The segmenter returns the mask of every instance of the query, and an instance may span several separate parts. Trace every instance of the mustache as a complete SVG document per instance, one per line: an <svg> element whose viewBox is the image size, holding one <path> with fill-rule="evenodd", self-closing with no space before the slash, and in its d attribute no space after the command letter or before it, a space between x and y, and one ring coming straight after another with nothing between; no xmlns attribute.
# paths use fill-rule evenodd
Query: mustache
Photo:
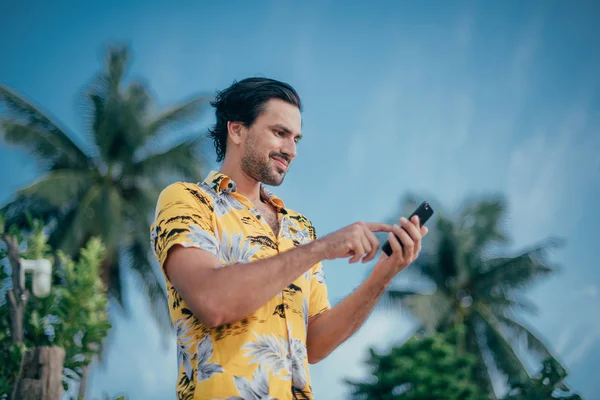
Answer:
<svg viewBox="0 0 600 400"><path fill-rule="evenodd" d="M290 157L284 154L280 153L271 153L270 155L271 159L273 157L278 157L284 160L289 164L290 162Z"/></svg>

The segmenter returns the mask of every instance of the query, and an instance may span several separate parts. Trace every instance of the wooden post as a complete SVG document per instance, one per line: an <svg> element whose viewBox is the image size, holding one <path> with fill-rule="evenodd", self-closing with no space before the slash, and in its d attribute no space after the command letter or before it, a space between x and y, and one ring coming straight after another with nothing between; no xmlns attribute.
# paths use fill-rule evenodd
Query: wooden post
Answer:
<svg viewBox="0 0 600 400"><path fill-rule="evenodd" d="M35 347L27 350L23 355L20 369L19 376L16 382L12 396L12 400L60 400L63 392L62 377L65 352L61 347L56 346Z"/></svg>

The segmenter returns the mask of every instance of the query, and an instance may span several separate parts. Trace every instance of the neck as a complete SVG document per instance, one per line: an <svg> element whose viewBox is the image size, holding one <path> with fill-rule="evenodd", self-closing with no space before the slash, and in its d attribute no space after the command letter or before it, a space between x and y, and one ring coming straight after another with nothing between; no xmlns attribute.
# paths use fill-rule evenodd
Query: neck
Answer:
<svg viewBox="0 0 600 400"><path fill-rule="evenodd" d="M227 176L235 182L237 192L245 197L254 204L258 204L261 200L260 191L260 182L254 179L244 172L239 163L235 163L226 157L219 171Z"/></svg>

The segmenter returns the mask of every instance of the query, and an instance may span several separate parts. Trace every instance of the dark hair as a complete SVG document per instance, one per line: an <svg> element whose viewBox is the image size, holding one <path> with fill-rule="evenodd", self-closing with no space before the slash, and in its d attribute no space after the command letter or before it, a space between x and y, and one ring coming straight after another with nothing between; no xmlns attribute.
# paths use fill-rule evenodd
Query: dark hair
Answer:
<svg viewBox="0 0 600 400"><path fill-rule="evenodd" d="M215 109L216 122L213 128L209 129L208 136L213 139L217 155L217 163L225 158L228 134L227 121L240 122L249 128L264 110L265 103L274 98L280 99L298 107L302 111L301 99L295 89L290 84L267 78L254 77L235 82L229 87L217 93L216 99L210 103Z"/></svg>

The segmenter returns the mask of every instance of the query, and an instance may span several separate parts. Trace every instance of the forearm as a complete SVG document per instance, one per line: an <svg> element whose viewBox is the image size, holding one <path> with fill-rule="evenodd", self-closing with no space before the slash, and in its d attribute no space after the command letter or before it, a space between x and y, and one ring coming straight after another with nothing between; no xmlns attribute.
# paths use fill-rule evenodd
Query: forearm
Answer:
<svg viewBox="0 0 600 400"><path fill-rule="evenodd" d="M257 310L306 271L323 259L324 250L321 244L315 241L269 258L259 260L243 265L229 265L210 270L210 278L198 283L197 300L207 315L203 318L208 325L215 326L240 320Z"/></svg>
<svg viewBox="0 0 600 400"><path fill-rule="evenodd" d="M342 301L334 307L310 322L307 337L307 343L308 359L310 363L317 363L326 357L341 344L356 332L358 328L362 325L389 284L391 278L378 274L371 274L359 287Z"/></svg>

